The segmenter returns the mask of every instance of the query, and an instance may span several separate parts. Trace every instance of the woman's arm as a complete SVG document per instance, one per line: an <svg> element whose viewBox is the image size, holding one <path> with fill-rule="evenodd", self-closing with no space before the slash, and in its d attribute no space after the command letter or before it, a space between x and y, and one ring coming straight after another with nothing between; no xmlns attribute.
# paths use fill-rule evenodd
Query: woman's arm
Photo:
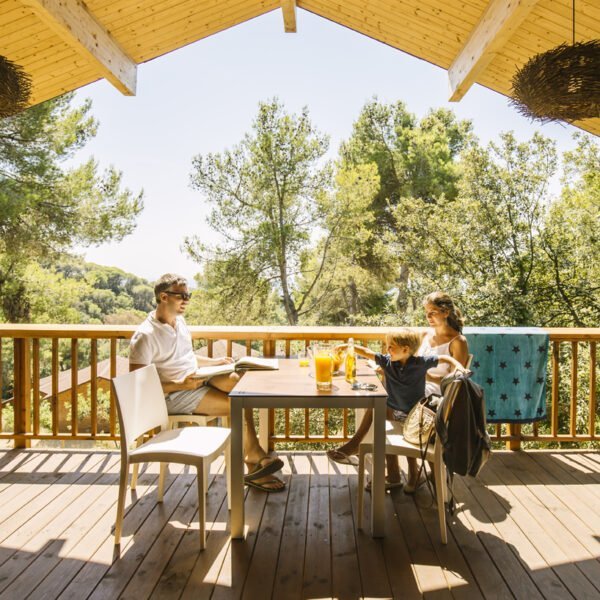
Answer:
<svg viewBox="0 0 600 600"><path fill-rule="evenodd" d="M464 367L467 365L469 355L468 344L466 338L462 335L461 335L452 341L449 348L450 354L456 360Z"/></svg>
<svg viewBox="0 0 600 600"><path fill-rule="evenodd" d="M464 367L459 361L452 357L448 355L439 355L438 357L438 361L441 362L445 362L451 364L454 368L454 370L464 371L465 369Z"/></svg>

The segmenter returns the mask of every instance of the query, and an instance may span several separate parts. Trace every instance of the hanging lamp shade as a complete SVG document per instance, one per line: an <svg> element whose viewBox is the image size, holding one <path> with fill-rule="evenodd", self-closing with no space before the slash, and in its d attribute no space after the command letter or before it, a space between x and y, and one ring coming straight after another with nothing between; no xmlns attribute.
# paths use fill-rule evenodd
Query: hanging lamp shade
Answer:
<svg viewBox="0 0 600 600"><path fill-rule="evenodd" d="M31 78L21 67L4 57L0 55L0 118L11 116L23 110L27 107L31 91Z"/></svg>
<svg viewBox="0 0 600 600"><path fill-rule="evenodd" d="M531 58L514 76L512 82L513 89L511 103L521 114L529 118L543 122L565 121L569 122L600 117L600 39L570 44L563 44Z"/></svg>

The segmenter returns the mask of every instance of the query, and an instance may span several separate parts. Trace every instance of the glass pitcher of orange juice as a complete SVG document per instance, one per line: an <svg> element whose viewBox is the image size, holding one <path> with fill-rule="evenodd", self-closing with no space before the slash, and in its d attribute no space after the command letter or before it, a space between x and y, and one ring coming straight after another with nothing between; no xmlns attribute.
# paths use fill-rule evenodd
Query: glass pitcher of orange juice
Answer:
<svg viewBox="0 0 600 600"><path fill-rule="evenodd" d="M315 377L318 390L326 391L330 391L332 387L332 382L333 362L332 349L329 344L318 344L314 346Z"/></svg>

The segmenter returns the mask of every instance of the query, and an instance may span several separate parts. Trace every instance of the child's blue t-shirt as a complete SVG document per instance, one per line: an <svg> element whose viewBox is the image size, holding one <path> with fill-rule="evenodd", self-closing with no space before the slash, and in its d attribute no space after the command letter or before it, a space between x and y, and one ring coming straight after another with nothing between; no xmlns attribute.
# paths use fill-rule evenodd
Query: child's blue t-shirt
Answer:
<svg viewBox="0 0 600 600"><path fill-rule="evenodd" d="M385 376L385 387L388 394L388 399L387 403L390 408L408 413L413 406L425 395L426 374L429 369L438 366L438 356L410 356L404 365L397 361L391 361L391 355L375 353L375 362L383 369Z"/></svg>

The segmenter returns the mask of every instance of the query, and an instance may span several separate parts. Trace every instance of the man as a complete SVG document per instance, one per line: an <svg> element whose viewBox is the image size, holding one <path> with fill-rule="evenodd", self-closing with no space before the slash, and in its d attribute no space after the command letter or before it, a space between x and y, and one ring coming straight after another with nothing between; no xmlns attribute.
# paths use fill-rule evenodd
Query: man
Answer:
<svg viewBox="0 0 600 600"><path fill-rule="evenodd" d="M215 376L206 381L193 376L198 366L217 365L232 362L231 358L206 358L196 356L193 351L192 339L183 316L191 298L185 278L172 274L164 274L156 283L154 289L157 306L135 332L130 343L130 371L152 364L156 366L163 388L169 414L199 414L211 416L229 416L229 402L228 393L240 378L236 373ZM246 484L266 492L275 492L283 490L285 483L272 474L283 466L281 459L268 456L259 445L253 420L252 410L248 408L245 412L246 432L244 439L244 453L249 472L245 478Z"/></svg>

